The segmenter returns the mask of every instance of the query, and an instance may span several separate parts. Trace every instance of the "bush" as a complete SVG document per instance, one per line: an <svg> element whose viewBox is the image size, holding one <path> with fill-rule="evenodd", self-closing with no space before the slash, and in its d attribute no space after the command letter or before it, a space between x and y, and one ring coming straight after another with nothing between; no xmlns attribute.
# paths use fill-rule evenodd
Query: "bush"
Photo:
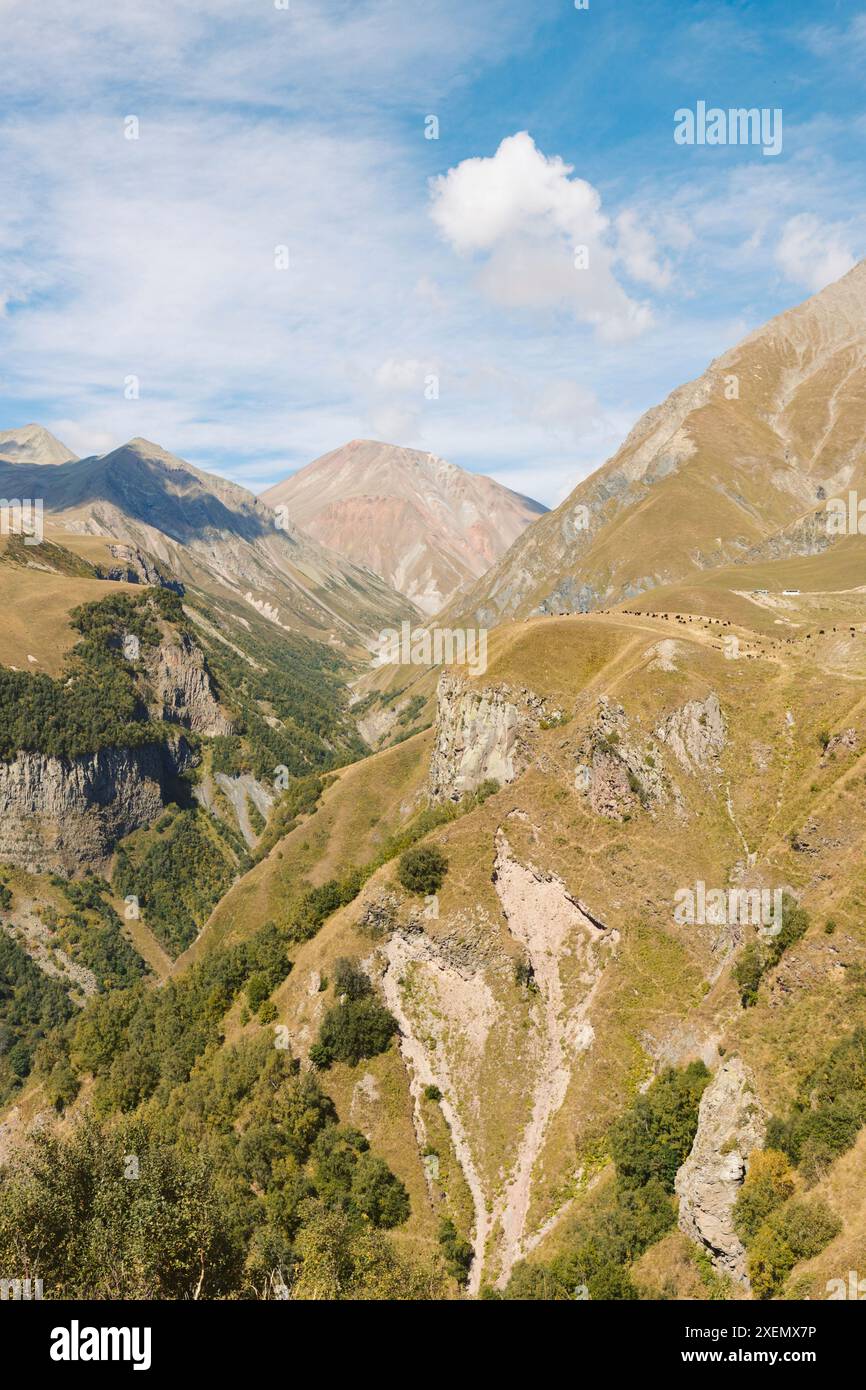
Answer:
<svg viewBox="0 0 866 1390"><path fill-rule="evenodd" d="M629 1112L613 1125L611 1132L611 1152L620 1182L627 1187L642 1187L652 1179L659 1179L666 1192L673 1192L676 1173L690 1151L697 1128L698 1107L701 1095L709 1079L709 1073L703 1062L694 1062L682 1070L668 1069L655 1080L644 1095L638 1096Z"/></svg>
<svg viewBox="0 0 866 1390"><path fill-rule="evenodd" d="M361 1059L371 1057L387 1050L391 1039L398 1030L397 1022L393 1015L370 996L358 999L350 1000L327 1011L321 1025L317 1041L310 1050L310 1059L320 1068L329 1066L335 1060L354 1067Z"/></svg>
<svg viewBox="0 0 866 1390"><path fill-rule="evenodd" d="M466 1284L473 1259L473 1250L471 1244L460 1236L451 1218L443 1218L440 1223L438 1234L438 1242L443 1254L448 1272L459 1284Z"/></svg>
<svg viewBox="0 0 866 1390"><path fill-rule="evenodd" d="M403 1183L388 1167L384 1160L370 1153L364 1153L357 1159L351 1183L351 1197L354 1207L376 1227L390 1229L405 1222L410 1212L409 1196Z"/></svg>
<svg viewBox="0 0 866 1390"><path fill-rule="evenodd" d="M755 1150L751 1155L745 1179L733 1209L733 1220L736 1233L747 1247L754 1239L771 1213L791 1197L794 1190L794 1176L789 1162L785 1154L776 1149Z"/></svg>
<svg viewBox="0 0 866 1390"><path fill-rule="evenodd" d="M780 1235L766 1224L761 1229L748 1251L747 1268L754 1296L759 1299L769 1299L781 1286L796 1262L795 1256Z"/></svg>
<svg viewBox="0 0 866 1390"><path fill-rule="evenodd" d="M866 1029L860 1027L835 1045L824 1062L803 1081L788 1120L773 1116L768 1126L766 1143L784 1151L810 1182L819 1178L836 1157L852 1145L860 1129L866 1122Z"/></svg>
<svg viewBox="0 0 866 1390"><path fill-rule="evenodd" d="M335 994L340 998L344 996L349 1000L357 1000L371 995L373 987L369 977L360 969L357 959L342 957L335 962L333 979Z"/></svg>
<svg viewBox="0 0 866 1390"><path fill-rule="evenodd" d="M428 895L437 892L443 881L448 867L447 858L434 846L417 846L407 850L399 857L397 875L400 883L406 890L417 894Z"/></svg>
<svg viewBox="0 0 866 1390"><path fill-rule="evenodd" d="M842 1230L841 1221L826 1203L819 1198L809 1201L792 1200L772 1214L767 1224L783 1239L797 1260L813 1259Z"/></svg>

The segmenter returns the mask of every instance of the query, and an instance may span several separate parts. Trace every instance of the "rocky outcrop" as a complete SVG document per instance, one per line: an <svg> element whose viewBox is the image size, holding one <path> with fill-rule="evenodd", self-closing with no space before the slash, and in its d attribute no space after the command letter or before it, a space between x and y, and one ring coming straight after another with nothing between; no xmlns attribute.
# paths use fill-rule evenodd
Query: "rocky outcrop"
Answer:
<svg viewBox="0 0 866 1390"><path fill-rule="evenodd" d="M191 762L191 752L182 737L172 746L150 744L131 749L107 748L74 759L20 752L14 760L0 763L0 862L15 864L31 872L54 871L67 874L81 867L103 867L118 839L150 823L161 813L173 777Z"/></svg>
<svg viewBox="0 0 866 1390"><path fill-rule="evenodd" d="M529 758L528 736L547 715L543 699L526 689L515 691L503 686L475 688L448 671L439 678L436 737L431 756L430 793L434 800L457 799L491 779L503 785L512 781L525 767Z"/></svg>
<svg viewBox="0 0 866 1390"><path fill-rule="evenodd" d="M180 634L177 640L164 639L157 648L149 651L145 658L146 677L152 694L150 709L153 718L180 725L192 731L209 736L232 733L234 726L214 696L203 652L187 634Z"/></svg>
<svg viewBox="0 0 866 1390"><path fill-rule="evenodd" d="M667 717L655 731L657 737L671 749L678 761L685 770L691 772L710 769L725 747L726 739L725 724L718 698L713 691L703 701L691 700Z"/></svg>
<svg viewBox="0 0 866 1390"><path fill-rule="evenodd" d="M661 760L658 746L632 731L623 707L602 695L598 701L595 725L580 749L574 777L575 790L585 795L593 813L608 819L623 820L641 807L650 811L672 793L678 802L678 790L669 784L660 766Z"/></svg>
<svg viewBox="0 0 866 1390"><path fill-rule="evenodd" d="M746 1252L733 1227L733 1209L746 1173L750 1153L763 1144L767 1116L755 1092L750 1074L739 1056L726 1059L703 1093L699 1109L698 1127L691 1152L675 1178L675 1190L680 1199L679 1226L688 1237L700 1244L709 1252L717 1269L747 1288Z"/></svg>
<svg viewBox="0 0 866 1390"><path fill-rule="evenodd" d="M137 546L114 543L108 547L111 554L119 563L103 571L103 577L109 580L139 583L166 588L182 596L185 592L183 584L169 575L143 550Z"/></svg>

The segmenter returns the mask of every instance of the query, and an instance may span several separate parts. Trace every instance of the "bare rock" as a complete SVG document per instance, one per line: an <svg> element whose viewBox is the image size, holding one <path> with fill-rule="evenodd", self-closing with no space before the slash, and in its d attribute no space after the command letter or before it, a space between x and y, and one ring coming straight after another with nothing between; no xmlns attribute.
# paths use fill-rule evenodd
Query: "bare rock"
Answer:
<svg viewBox="0 0 866 1390"><path fill-rule="evenodd" d="M733 1208L745 1177L750 1153L763 1144L767 1115L756 1095L750 1073L737 1055L726 1059L704 1091L700 1104L698 1126L691 1152L676 1176L675 1189L680 1199L679 1227L688 1237L708 1250L717 1269L747 1288L746 1252L733 1227Z"/></svg>

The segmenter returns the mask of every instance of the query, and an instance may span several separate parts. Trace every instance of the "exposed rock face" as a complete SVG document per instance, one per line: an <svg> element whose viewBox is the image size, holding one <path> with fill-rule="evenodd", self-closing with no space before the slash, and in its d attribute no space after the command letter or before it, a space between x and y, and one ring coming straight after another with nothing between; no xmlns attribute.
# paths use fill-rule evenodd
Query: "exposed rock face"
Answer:
<svg viewBox="0 0 866 1390"><path fill-rule="evenodd" d="M590 1012L606 961L619 936L583 907L556 875L518 861L502 831L496 836L493 881L502 912L502 930L486 913L396 923L389 904L381 904L389 933L376 952L385 965L380 979L388 1006L400 1022L400 1048L409 1067L419 1145L425 1143L419 1099L425 1085L436 1085L442 1094L441 1108L474 1205L474 1260L468 1287L476 1293L483 1272L504 1285L515 1262L531 1253L540 1234L529 1216L534 1183L552 1125L563 1105L576 1059L591 1048L594 1032ZM515 1001L515 969L519 966L527 983ZM508 1136L504 1154L497 1152L503 1128Z"/></svg>
<svg viewBox="0 0 866 1390"><path fill-rule="evenodd" d="M602 695L599 699L595 727L581 749L575 771L574 790L586 795L593 813L609 819L622 820L641 806L653 813L654 806L667 800L670 792L678 799L677 789L670 786L660 766L659 747L632 731L623 707Z"/></svg>
<svg viewBox="0 0 866 1390"><path fill-rule="evenodd" d="M732 1215L734 1205L746 1173L749 1155L764 1142L766 1114L754 1091L749 1072L738 1056L727 1058L704 1091L700 1104L698 1127L691 1153L677 1174L674 1187L680 1199L679 1226L689 1238L703 1245L709 1252L717 1269L748 1288L744 1248L734 1230Z"/></svg>
<svg viewBox="0 0 866 1390"><path fill-rule="evenodd" d="M0 861L20 866L31 872L51 870L66 874L80 867L104 865L118 839L154 821L164 806L163 793L175 773L190 762L190 749L182 738L172 750L155 743L131 749L107 748L76 758L62 758L22 752L11 762L0 763Z"/></svg>
<svg viewBox="0 0 866 1390"><path fill-rule="evenodd" d="M676 758L687 771L708 770L725 747L726 737L724 720L717 695L712 691L703 701L690 701L670 715L656 730L656 736L670 747Z"/></svg>
<svg viewBox="0 0 866 1390"><path fill-rule="evenodd" d="M195 732L211 736L231 733L234 726L214 697L203 652L186 634L182 634L177 642L166 640L146 656L145 665L154 700L151 710L154 718L183 726Z"/></svg>
<svg viewBox="0 0 866 1390"><path fill-rule="evenodd" d="M174 591L182 597L185 591L183 584L167 575L141 547L119 544L109 545L110 554L120 563L106 571L105 579L158 586Z"/></svg>
<svg viewBox="0 0 866 1390"><path fill-rule="evenodd" d="M503 686L474 689L449 671L440 677L437 693L438 704L436 741L431 755L430 788L432 798L459 800L464 793L473 791L489 778L504 784L511 782L528 763L526 735L535 728L545 712L542 699L528 691L514 692Z"/></svg>

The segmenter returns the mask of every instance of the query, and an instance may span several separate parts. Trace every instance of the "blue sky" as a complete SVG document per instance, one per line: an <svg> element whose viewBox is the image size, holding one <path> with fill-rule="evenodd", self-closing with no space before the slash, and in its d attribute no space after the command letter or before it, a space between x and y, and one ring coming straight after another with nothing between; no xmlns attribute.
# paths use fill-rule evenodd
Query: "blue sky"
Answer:
<svg viewBox="0 0 866 1390"><path fill-rule="evenodd" d="M257 490L351 437L373 437L430 450L553 504L613 451L639 415L765 319L821 288L866 254L866 189L864 185L866 8L849 2L594 0L581 12L568 0L297 0L278 10L272 0L86 0L46 10L29 0L0 0L4 85L0 140L0 429L38 419L79 453L102 452L137 434ZM782 108L783 152L770 158L755 146L681 146L673 141L675 110L707 106ZM589 266L575 268L575 246L588 247ZM426 117L438 118L438 139L425 139ZM276 268L275 247L288 248L288 270ZM126 117L138 118L138 139L126 139Z"/></svg>

